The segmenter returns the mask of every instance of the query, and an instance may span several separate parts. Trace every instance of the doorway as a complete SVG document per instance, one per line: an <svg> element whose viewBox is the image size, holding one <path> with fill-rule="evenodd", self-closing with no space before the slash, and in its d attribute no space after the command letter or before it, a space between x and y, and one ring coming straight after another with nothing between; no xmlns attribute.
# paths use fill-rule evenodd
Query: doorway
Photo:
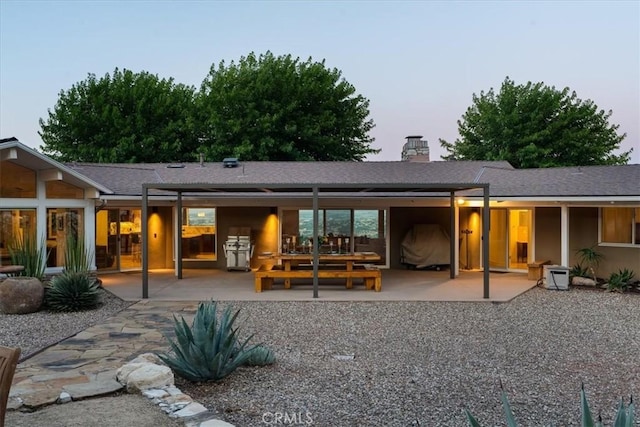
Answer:
<svg viewBox="0 0 640 427"><path fill-rule="evenodd" d="M107 208L100 211L96 214L96 236L95 259L97 270L109 271L113 270L118 271L137 270L141 269L142 262L141 255L141 209L134 209Z"/></svg>
<svg viewBox="0 0 640 427"><path fill-rule="evenodd" d="M489 265L491 269L498 270L525 270L529 261L531 244L532 228L532 209L524 209L506 208L504 209L491 209L490 214L491 225L489 234L490 244Z"/></svg>

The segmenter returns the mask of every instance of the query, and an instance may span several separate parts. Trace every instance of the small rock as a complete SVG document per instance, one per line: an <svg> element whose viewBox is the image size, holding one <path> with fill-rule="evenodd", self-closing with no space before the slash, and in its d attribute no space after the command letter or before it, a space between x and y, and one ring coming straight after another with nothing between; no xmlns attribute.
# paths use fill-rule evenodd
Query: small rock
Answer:
<svg viewBox="0 0 640 427"><path fill-rule="evenodd" d="M62 404L70 402L72 400L71 396L68 392L62 391L64 392L61 392L59 397L57 401L57 403Z"/></svg>
<svg viewBox="0 0 640 427"><path fill-rule="evenodd" d="M149 399L160 398L170 395L166 390L162 389L147 389L142 392L143 395Z"/></svg>

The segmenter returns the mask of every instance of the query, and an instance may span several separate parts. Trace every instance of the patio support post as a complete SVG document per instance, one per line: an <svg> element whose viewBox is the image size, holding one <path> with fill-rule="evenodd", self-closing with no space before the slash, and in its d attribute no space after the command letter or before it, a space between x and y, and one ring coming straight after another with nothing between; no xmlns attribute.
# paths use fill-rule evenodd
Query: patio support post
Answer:
<svg viewBox="0 0 640 427"><path fill-rule="evenodd" d="M318 202L318 187L313 187L313 198L312 202L313 212L313 280L313 298L318 298L318 280L319 258L319 252L320 248L319 241L318 225L319 221Z"/></svg>
<svg viewBox="0 0 640 427"><path fill-rule="evenodd" d="M569 266L569 243L569 207L566 205L561 205L561 231L560 235L561 241L561 266Z"/></svg>
<svg viewBox="0 0 640 427"><path fill-rule="evenodd" d="M450 195L450 237L451 235L450 244L450 278L454 279L456 275L456 271L455 266L457 262L455 255L455 249L457 242L456 226L455 203L455 192L451 190Z"/></svg>
<svg viewBox="0 0 640 427"><path fill-rule="evenodd" d="M486 184L483 189L484 200L483 207L483 231L482 236L483 258L483 275L484 293L483 298L488 299L490 296L489 273L489 243L490 221L490 199L489 184Z"/></svg>
<svg viewBox="0 0 640 427"><path fill-rule="evenodd" d="M141 232L142 240L142 298L147 299L149 294L148 289L148 240L147 236L148 232L148 187L143 184L142 207Z"/></svg>
<svg viewBox="0 0 640 427"><path fill-rule="evenodd" d="M182 192L178 190L177 195L177 230L176 237L177 235L176 254L176 275L178 279L182 279L183 274L182 269L182 225L183 227L182 218Z"/></svg>

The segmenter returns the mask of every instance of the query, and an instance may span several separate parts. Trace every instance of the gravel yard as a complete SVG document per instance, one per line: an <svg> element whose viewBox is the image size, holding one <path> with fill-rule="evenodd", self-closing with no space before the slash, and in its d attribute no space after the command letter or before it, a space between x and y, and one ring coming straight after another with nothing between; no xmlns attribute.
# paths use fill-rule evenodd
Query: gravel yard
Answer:
<svg viewBox="0 0 640 427"><path fill-rule="evenodd" d="M18 315L8 315L0 312L0 346L21 347L21 361L38 352L50 346L91 326L103 321L129 306L133 303L124 301L105 290L101 289L102 306L95 310L72 313L55 313L44 310L34 313Z"/></svg>
<svg viewBox="0 0 640 427"><path fill-rule="evenodd" d="M277 362L272 366L240 369L219 383L193 384L177 379L177 386L207 407L218 412L221 418L237 426L278 425L289 419L289 425L345 426L467 426L462 409L469 408L483 425L504 425L500 397L500 380L508 394L516 418L521 426L561 425L579 425L579 386L584 382L593 413L601 412L606 425L610 425L619 399L640 394L640 294L617 294L591 290L550 291L535 288L509 303L370 302L232 302L232 307L241 308L242 334L255 333L253 343L263 342L276 352ZM22 347L26 356L111 316L129 305L105 291L103 307L96 311L68 314L38 313L27 315L0 315L0 344Z"/></svg>
<svg viewBox="0 0 640 427"><path fill-rule="evenodd" d="M500 396L500 380L504 384L517 420L521 426L580 425L579 390L584 382L593 413L601 411L606 425L612 424L614 411L621 397L628 399L630 394L640 395L640 294L622 295L590 290L550 291L536 288L506 304L417 302L354 303L344 302L234 303L246 320L242 330L256 332L255 341L267 344L275 350L279 361L271 367L242 368L219 383L196 385L178 380L178 387L206 406L220 412L221 418L238 426L276 424L276 414L320 426L466 426L463 408L469 408L482 425L504 425ZM353 356L353 360L338 360L335 355Z"/></svg>

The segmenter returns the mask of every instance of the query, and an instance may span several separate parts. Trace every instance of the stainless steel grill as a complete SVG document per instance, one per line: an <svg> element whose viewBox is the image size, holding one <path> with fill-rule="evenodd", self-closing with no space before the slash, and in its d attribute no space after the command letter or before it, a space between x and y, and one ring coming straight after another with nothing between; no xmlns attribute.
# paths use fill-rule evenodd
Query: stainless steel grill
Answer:
<svg viewBox="0 0 640 427"><path fill-rule="evenodd" d="M253 246L248 235L230 235L224 245L224 251L227 261L227 270L237 270L250 271L250 261L253 254Z"/></svg>

